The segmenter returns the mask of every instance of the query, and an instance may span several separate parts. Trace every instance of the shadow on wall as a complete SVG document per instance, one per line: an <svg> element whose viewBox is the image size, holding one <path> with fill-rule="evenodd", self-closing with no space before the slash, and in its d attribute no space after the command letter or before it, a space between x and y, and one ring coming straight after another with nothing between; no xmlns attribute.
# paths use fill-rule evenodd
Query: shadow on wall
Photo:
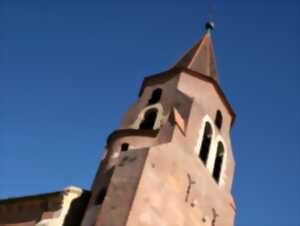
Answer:
<svg viewBox="0 0 300 226"><path fill-rule="evenodd" d="M79 197L73 200L71 204L70 209L64 220L63 226L80 226L82 220L90 197L90 192L84 191L84 193Z"/></svg>

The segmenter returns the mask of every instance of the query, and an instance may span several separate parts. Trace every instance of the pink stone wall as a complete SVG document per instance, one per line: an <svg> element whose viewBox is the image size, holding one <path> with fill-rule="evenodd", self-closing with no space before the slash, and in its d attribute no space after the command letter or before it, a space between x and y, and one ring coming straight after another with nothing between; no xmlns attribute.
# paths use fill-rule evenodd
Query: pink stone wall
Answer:
<svg viewBox="0 0 300 226"><path fill-rule="evenodd" d="M230 205L231 195L225 192L217 186L211 176L197 157L198 156L188 155L174 143L157 146L150 149L132 208L128 219L127 226L133 226L137 225L141 226L164 225L192 226L207 225L213 225L214 213L218 215L215 220L215 226L233 226L235 211Z"/></svg>

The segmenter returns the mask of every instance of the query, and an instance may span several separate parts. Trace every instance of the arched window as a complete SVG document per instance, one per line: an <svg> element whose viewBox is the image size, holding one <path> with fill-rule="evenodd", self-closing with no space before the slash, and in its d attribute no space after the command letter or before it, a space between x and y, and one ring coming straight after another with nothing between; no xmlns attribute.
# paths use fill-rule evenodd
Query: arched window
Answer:
<svg viewBox="0 0 300 226"><path fill-rule="evenodd" d="M141 123L139 127L141 129L153 130L154 129L155 121L156 123L157 114L157 110L155 109L149 109L144 115L143 121Z"/></svg>
<svg viewBox="0 0 300 226"><path fill-rule="evenodd" d="M152 93L152 95L148 102L148 106L149 105L155 104L159 102L162 94L162 89L159 88L155 89Z"/></svg>
<svg viewBox="0 0 300 226"><path fill-rule="evenodd" d="M222 128L223 118L222 114L220 110L219 109L216 113L215 124L217 127L217 128L221 129Z"/></svg>
<svg viewBox="0 0 300 226"><path fill-rule="evenodd" d="M203 138L199 154L199 156L203 163L206 165L207 160L209 155L209 151L211 143L212 137L212 128L210 124L211 123L206 122L204 132Z"/></svg>
<svg viewBox="0 0 300 226"><path fill-rule="evenodd" d="M213 172L213 177L218 184L220 180L222 167L224 155L224 146L221 141L220 143L219 141L217 148L217 150L215 162Z"/></svg>
<svg viewBox="0 0 300 226"><path fill-rule="evenodd" d="M123 143L121 146L121 151L124 152L128 150L129 148L129 144L127 143Z"/></svg>

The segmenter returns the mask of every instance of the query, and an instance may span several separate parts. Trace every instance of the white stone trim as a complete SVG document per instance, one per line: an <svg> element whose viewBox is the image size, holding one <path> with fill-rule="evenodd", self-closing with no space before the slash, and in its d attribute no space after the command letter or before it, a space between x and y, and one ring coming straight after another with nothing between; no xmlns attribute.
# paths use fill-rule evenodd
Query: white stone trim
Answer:
<svg viewBox="0 0 300 226"><path fill-rule="evenodd" d="M156 104L148 106L141 111L138 116L136 120L131 126L131 128L135 129L139 129L140 123L143 121L145 113L149 110L152 109L156 109L157 111L157 117L154 126L153 130L158 129L159 129L161 125L163 118L163 107L160 102Z"/></svg>
<svg viewBox="0 0 300 226"><path fill-rule="evenodd" d="M219 185L222 186L225 184L226 179L225 170L226 172L227 162L227 148L226 143L221 135L218 135L215 140L213 148L213 151L211 155L211 168L210 170L212 174L213 172L214 166L216 158L217 150L219 141L220 142L221 142L224 148L224 152L222 165L220 175Z"/></svg>
<svg viewBox="0 0 300 226"><path fill-rule="evenodd" d="M211 174L213 173L214 165L216 154L217 148L217 144L215 136L213 136L211 143L209 154L207 162L207 165L206 165L208 169Z"/></svg>
<svg viewBox="0 0 300 226"><path fill-rule="evenodd" d="M200 129L198 132L198 138L195 146L194 151L197 155L198 156L199 156L200 148L201 144L202 144L204 132L206 123L208 122L211 126L212 130L212 138L209 153L207 164L210 158L211 152L210 154L212 147L215 135L215 130L213 121L210 117L209 115L205 115L202 120L201 122Z"/></svg>
<svg viewBox="0 0 300 226"><path fill-rule="evenodd" d="M112 156L113 159L119 158L120 152L119 151L115 151Z"/></svg>
<svg viewBox="0 0 300 226"><path fill-rule="evenodd" d="M63 226L65 218L67 215L70 209L71 204L73 200L81 196L83 192L83 190L77 187L71 186L66 188L65 188L63 192L62 205L61 209L57 210L53 215L54 217L50 219L45 219L38 222L37 222L35 226Z"/></svg>
<svg viewBox="0 0 300 226"><path fill-rule="evenodd" d="M200 147L202 143L204 132L206 123L209 122L212 128L212 138L209 151L206 167L209 171L211 175L212 175L214 168L215 161L217 152L218 143L220 142L223 144L224 148L224 153L221 171L220 176L219 185L222 186L225 184L226 179L225 170L226 172L227 162L227 147L223 137L220 134L216 136L215 126L213 121L210 117L209 115L205 115L202 120L201 123L200 129L198 133L198 139L195 146L194 151L197 155L197 157L199 156L200 148Z"/></svg>

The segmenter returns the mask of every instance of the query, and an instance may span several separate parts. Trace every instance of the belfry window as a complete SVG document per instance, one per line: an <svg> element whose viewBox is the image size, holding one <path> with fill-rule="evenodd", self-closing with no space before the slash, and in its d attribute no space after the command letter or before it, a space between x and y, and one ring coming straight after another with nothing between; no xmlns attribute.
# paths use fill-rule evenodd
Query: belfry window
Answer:
<svg viewBox="0 0 300 226"><path fill-rule="evenodd" d="M152 93L152 95L148 102L148 105L150 105L158 103L160 101L162 93L162 89L159 88L155 89Z"/></svg>
<svg viewBox="0 0 300 226"><path fill-rule="evenodd" d="M127 143L123 143L121 146L121 151L124 152L128 151L129 147L129 144Z"/></svg>
<svg viewBox="0 0 300 226"><path fill-rule="evenodd" d="M155 121L156 123L157 114L157 110L155 109L149 109L144 115L143 121L141 123L139 127L141 129L149 130L153 130L154 129Z"/></svg>
<svg viewBox="0 0 300 226"><path fill-rule="evenodd" d="M224 155L224 145L220 142L219 141L217 148L217 150L215 162L213 172L213 177L217 183L219 183L221 175L223 161Z"/></svg>
<svg viewBox="0 0 300 226"><path fill-rule="evenodd" d="M221 129L222 128L223 118L222 114L220 110L219 109L216 113L215 124L217 127L217 128Z"/></svg>
<svg viewBox="0 0 300 226"><path fill-rule="evenodd" d="M211 123L206 122L204 131L203 138L199 154L200 159L201 159L204 164L205 166L209 155L209 153L212 137L212 128L210 124Z"/></svg>

